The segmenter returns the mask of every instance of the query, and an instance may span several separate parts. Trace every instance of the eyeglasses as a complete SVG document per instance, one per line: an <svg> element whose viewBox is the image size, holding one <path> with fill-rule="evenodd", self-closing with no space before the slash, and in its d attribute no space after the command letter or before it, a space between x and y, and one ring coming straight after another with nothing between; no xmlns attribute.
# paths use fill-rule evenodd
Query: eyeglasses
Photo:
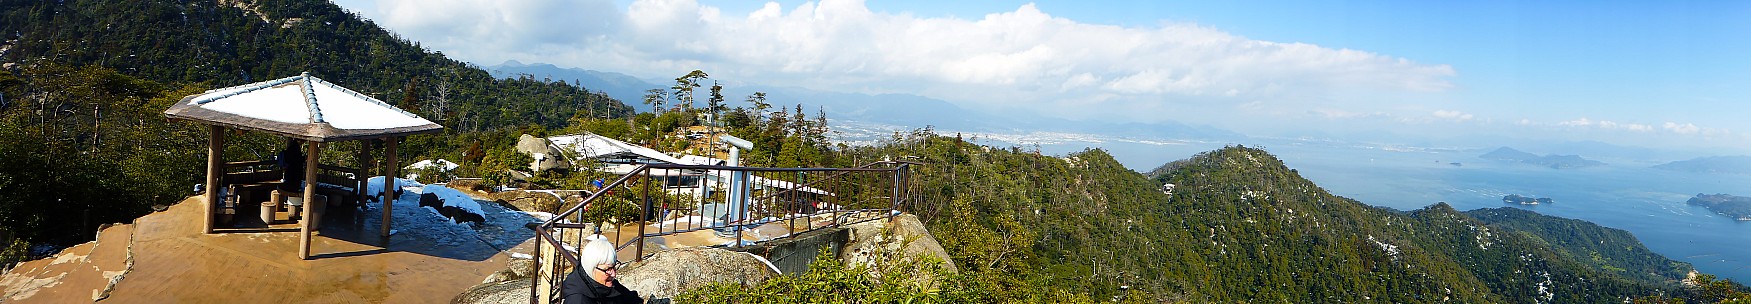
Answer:
<svg viewBox="0 0 1751 304"><path fill-rule="evenodd" d="M600 266L594 267L594 269L604 273L614 271L618 268L612 264L605 269L604 268Z"/></svg>

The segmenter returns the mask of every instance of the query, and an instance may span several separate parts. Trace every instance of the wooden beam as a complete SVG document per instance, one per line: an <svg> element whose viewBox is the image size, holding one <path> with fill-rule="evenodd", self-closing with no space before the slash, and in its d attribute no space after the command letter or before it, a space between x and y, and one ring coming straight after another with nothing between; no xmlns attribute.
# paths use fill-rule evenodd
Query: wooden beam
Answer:
<svg viewBox="0 0 1751 304"><path fill-rule="evenodd" d="M300 259L308 260L311 250L311 236L315 218L312 216L313 210L317 208L315 199L317 180L317 172L321 143L313 141L307 141L308 145L304 169L303 206L301 213L300 228Z"/></svg>
<svg viewBox="0 0 1751 304"><path fill-rule="evenodd" d="M395 137L387 138L385 155L386 159L383 169L385 176L383 190L382 224L380 228L380 235L383 239L384 247L387 248L389 241L391 223L392 203L396 198L393 189L399 188L394 180L397 174L398 164L398 154L397 150L399 138Z"/></svg>
<svg viewBox="0 0 1751 304"><path fill-rule="evenodd" d="M224 164L223 158L224 138L224 127L211 124L209 138L208 157L205 198L206 202L205 215L203 223L203 232L209 234L214 233L215 220L220 199L218 195L223 188L221 184L222 180Z"/></svg>

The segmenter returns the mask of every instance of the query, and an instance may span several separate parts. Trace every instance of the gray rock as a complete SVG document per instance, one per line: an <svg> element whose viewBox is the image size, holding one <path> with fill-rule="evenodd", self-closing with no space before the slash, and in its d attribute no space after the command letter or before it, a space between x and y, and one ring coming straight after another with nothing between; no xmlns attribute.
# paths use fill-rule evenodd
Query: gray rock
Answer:
<svg viewBox="0 0 1751 304"><path fill-rule="evenodd" d="M530 280L524 279L482 284L473 287L456 296L451 302L455 304L485 304L489 303L524 304L532 302L530 298L531 293Z"/></svg>
<svg viewBox="0 0 1751 304"><path fill-rule="evenodd" d="M482 284L487 284L515 280L527 280L533 268L533 261L529 259L511 259L508 263L507 267L494 273L483 280Z"/></svg>
<svg viewBox="0 0 1751 304"><path fill-rule="evenodd" d="M566 159L561 151L554 147L547 139L535 137L528 134L523 134L519 138L516 148L517 152L529 155L534 158L534 162L530 166L531 171L543 171L553 169L566 169L571 167L570 161Z"/></svg>
<svg viewBox="0 0 1751 304"><path fill-rule="evenodd" d="M759 284L777 275L777 272L759 258L751 254L712 248L681 248L660 252L641 262L636 262L622 267L618 280L647 299L661 299L674 297L684 291L716 282L733 282L749 286Z"/></svg>
<svg viewBox="0 0 1751 304"><path fill-rule="evenodd" d="M871 221L848 226L852 235L838 258L849 265L860 265L873 268L878 264L884 264L911 261L924 256L934 257L941 260L946 270L952 273L957 271L957 267L951 258L914 214L903 214L886 221ZM918 272L918 281L934 285L934 277L930 277L928 272Z"/></svg>

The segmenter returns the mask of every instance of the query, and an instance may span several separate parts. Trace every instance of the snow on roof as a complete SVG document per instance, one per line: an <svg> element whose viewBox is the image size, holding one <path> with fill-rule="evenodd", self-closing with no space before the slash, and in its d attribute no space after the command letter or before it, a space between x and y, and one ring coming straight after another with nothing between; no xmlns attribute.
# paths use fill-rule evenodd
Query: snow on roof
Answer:
<svg viewBox="0 0 1751 304"><path fill-rule="evenodd" d="M682 160L681 164L698 165L726 165L727 161L725 160L702 156L692 155L683 155L678 159Z"/></svg>
<svg viewBox="0 0 1751 304"><path fill-rule="evenodd" d="M169 117L246 129L260 130L315 141L331 141L400 136L439 131L442 126L373 98L305 74L296 76L232 87L211 90L198 94L187 96L164 112Z"/></svg>
<svg viewBox="0 0 1751 304"><path fill-rule="evenodd" d="M547 139L556 147L567 153L573 160L577 160L617 155L642 157L660 162L676 164L691 164L656 150L589 133L578 134L548 137Z"/></svg>

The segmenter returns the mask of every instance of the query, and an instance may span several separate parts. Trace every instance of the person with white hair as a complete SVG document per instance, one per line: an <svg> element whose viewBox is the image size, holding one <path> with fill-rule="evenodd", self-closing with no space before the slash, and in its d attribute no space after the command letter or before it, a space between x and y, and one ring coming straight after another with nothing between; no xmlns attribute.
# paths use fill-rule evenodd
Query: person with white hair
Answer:
<svg viewBox="0 0 1751 304"><path fill-rule="evenodd" d="M616 279L617 271L617 259L615 246L600 234L587 237L587 242L579 252L580 263L562 283L561 297L566 304L583 303L630 303L634 304L643 302L636 292L627 288Z"/></svg>

